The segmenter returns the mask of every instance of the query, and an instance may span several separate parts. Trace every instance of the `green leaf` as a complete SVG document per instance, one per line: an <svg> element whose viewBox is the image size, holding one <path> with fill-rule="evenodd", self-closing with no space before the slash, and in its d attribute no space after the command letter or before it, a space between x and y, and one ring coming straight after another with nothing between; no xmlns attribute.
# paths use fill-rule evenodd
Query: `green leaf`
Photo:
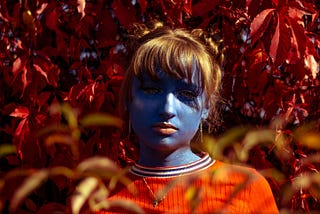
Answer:
<svg viewBox="0 0 320 214"><path fill-rule="evenodd" d="M78 165L77 169L79 172L94 171L110 171L115 172L119 171L119 169L115 162L107 158L103 157L91 157L93 158L89 158L83 161Z"/></svg>
<svg viewBox="0 0 320 214"><path fill-rule="evenodd" d="M246 161L248 158L249 153L250 149L257 145L272 143L275 141L275 133L273 130L263 129L261 130L259 130L248 132L243 141L243 147L238 151L237 152L241 161Z"/></svg>
<svg viewBox="0 0 320 214"><path fill-rule="evenodd" d="M88 200L91 195L99 185L99 181L97 178L93 177L89 177L82 180L78 186L77 184L76 193L72 196L71 201L71 205L72 213L74 214L78 214L86 201Z"/></svg>
<svg viewBox="0 0 320 214"><path fill-rule="evenodd" d="M43 181L48 178L49 173L48 170L38 170L40 171L36 171L26 178L22 184L14 193L10 206L10 210L12 211L16 210L23 200L32 192L37 188L38 188Z"/></svg>
<svg viewBox="0 0 320 214"><path fill-rule="evenodd" d="M121 127L122 125L122 120L117 117L111 115L99 113L94 113L96 114L90 114L84 117L80 122L81 125L85 127L90 126L114 126Z"/></svg>
<svg viewBox="0 0 320 214"><path fill-rule="evenodd" d="M60 166L56 166L58 167L54 167L50 169L50 175L55 175L53 176L60 175L64 176L70 179L73 179L75 176L75 174L73 170L66 167Z"/></svg>
<svg viewBox="0 0 320 214"><path fill-rule="evenodd" d="M299 142L300 143L305 146L312 149L320 149L320 134L317 127L318 127L317 123L313 122L310 123L299 127L294 131L294 135Z"/></svg>
<svg viewBox="0 0 320 214"><path fill-rule="evenodd" d="M313 149L320 149L320 134L318 133L312 132L308 132L310 133L305 133L302 135L298 137L298 139L301 143L302 144L307 147Z"/></svg>
<svg viewBox="0 0 320 214"><path fill-rule="evenodd" d="M111 200L113 201L109 201L110 208L111 207L120 207L130 212L131 213L143 214L145 213L143 209L133 202L128 200Z"/></svg>
<svg viewBox="0 0 320 214"><path fill-rule="evenodd" d="M77 160L79 156L79 151L77 141L78 140L73 137L75 136L72 136L64 134L52 134L46 138L45 142L47 146L51 146L57 144L64 144L70 146L71 151L73 155Z"/></svg>
<svg viewBox="0 0 320 214"><path fill-rule="evenodd" d="M16 147L12 145L6 144L2 145L0 145L0 157L3 157L10 154L15 153L16 153Z"/></svg>

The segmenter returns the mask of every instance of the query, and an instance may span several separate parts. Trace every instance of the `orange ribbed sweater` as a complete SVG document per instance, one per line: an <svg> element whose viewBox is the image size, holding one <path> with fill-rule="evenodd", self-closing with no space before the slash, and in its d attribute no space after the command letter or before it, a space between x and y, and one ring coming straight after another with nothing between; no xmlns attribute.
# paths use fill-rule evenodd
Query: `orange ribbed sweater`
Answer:
<svg viewBox="0 0 320 214"><path fill-rule="evenodd" d="M177 213L181 214L186 213L235 213L239 214L246 213L279 213L270 188L267 181L254 169L245 167L230 165L216 161L214 163L199 172L186 175L163 177L158 176L154 177L149 176L144 178L130 173L129 177L133 182L128 186L135 187L138 191L134 196L125 186L118 186L108 200L116 200L120 199L131 200L141 207L147 213ZM167 193L164 199L156 206L153 205L154 197L151 191L155 193L162 190L169 184L173 184L174 181L175 183ZM129 212L115 207L111 210L114 212L127 213ZM113 213L111 211L100 211L96 213Z"/></svg>

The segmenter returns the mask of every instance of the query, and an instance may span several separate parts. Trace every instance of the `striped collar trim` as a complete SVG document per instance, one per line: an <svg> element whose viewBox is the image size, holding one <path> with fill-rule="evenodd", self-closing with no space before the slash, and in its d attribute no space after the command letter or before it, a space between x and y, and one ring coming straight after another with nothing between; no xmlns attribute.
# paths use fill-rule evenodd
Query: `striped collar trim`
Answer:
<svg viewBox="0 0 320 214"><path fill-rule="evenodd" d="M198 160L189 164L171 167L147 167L136 163L131 167L130 172L135 175L143 177L151 177L166 178L179 176L201 171L208 168L214 164L216 162L206 153L201 153L200 155L201 159Z"/></svg>

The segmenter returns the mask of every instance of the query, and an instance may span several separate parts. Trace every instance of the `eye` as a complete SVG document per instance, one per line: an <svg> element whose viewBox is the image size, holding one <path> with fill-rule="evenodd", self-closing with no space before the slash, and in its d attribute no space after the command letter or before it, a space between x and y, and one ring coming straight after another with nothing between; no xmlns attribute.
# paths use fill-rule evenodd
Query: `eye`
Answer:
<svg viewBox="0 0 320 214"><path fill-rule="evenodd" d="M191 90L180 90L178 93L178 95L190 100L195 99L198 95L199 94Z"/></svg>
<svg viewBox="0 0 320 214"><path fill-rule="evenodd" d="M141 87L141 89L144 93L149 94L155 94L160 93L161 90L159 88L153 87Z"/></svg>

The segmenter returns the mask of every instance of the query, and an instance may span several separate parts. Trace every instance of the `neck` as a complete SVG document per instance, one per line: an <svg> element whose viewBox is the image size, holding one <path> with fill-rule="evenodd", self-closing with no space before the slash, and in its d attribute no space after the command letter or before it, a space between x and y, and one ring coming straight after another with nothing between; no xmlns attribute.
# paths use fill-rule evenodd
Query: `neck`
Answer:
<svg viewBox="0 0 320 214"><path fill-rule="evenodd" d="M150 149L152 148L141 147L140 149L140 153L139 164L146 166L153 167L160 167L177 166L190 163L200 159L200 157L192 152L191 148L189 147L183 147L173 151L163 151L159 152L158 150Z"/></svg>

